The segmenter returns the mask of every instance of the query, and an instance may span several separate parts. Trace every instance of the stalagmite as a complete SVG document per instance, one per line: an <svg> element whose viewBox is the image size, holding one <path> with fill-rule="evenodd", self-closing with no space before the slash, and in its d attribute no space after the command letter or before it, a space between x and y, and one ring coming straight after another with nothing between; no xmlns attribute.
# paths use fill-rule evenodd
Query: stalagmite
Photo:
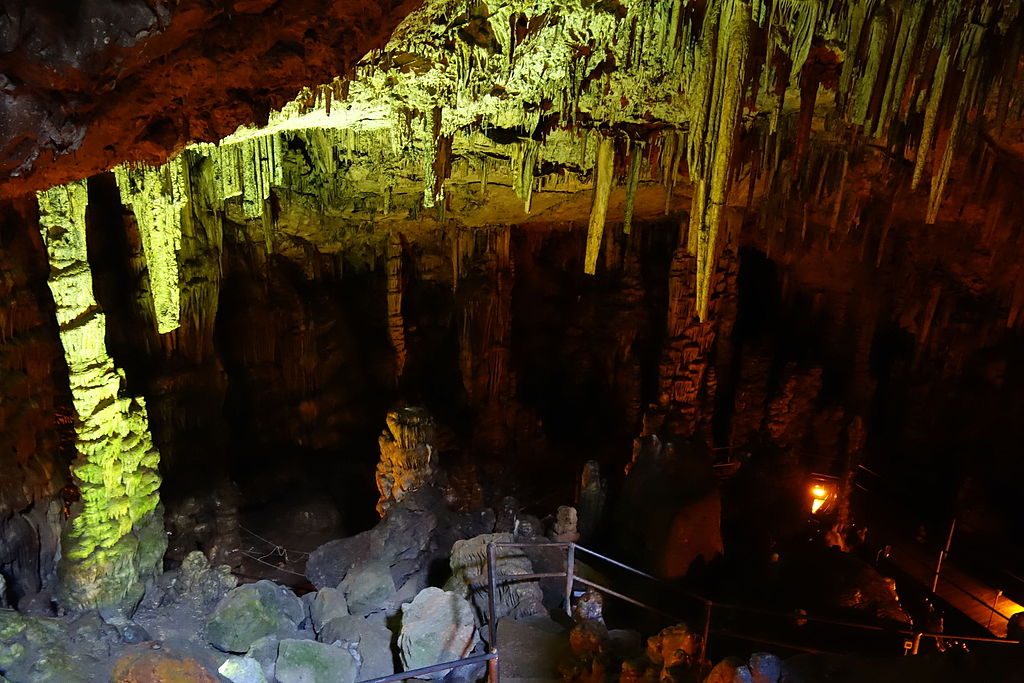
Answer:
<svg viewBox="0 0 1024 683"><path fill-rule="evenodd" d="M189 202L187 170L184 153L161 167L135 165L119 166L114 171L123 204L131 208L136 217L147 264L158 332L165 334L177 328L180 323L180 284L178 258L182 236L182 215Z"/></svg>
<svg viewBox="0 0 1024 683"><path fill-rule="evenodd" d="M380 460L376 469L376 480L380 497L376 507L378 512L383 518L394 504L400 501L409 493L419 488L439 481L440 471L434 443L435 426L433 418L422 408L403 408L388 412L386 419L387 427L379 438Z"/></svg>
<svg viewBox="0 0 1024 683"><path fill-rule="evenodd" d="M88 197L85 180L38 193L40 224L51 268L48 284L53 296L75 409L78 414L76 446L78 454L71 471L81 496L81 508L76 510L64 537L60 592L61 603L74 610L106 606L134 606L143 593L143 581L160 573L166 543L158 491L161 479L158 470L159 454L152 443L144 399L125 395L125 375L114 366L105 345L106 320L93 294L93 281L87 257L85 214Z"/></svg>
<svg viewBox="0 0 1024 683"><path fill-rule="evenodd" d="M608 202L613 184L614 158L614 140L609 136L603 136L599 143L595 165L595 176L593 197L589 222L584 271L588 274L595 274L604 231Z"/></svg>

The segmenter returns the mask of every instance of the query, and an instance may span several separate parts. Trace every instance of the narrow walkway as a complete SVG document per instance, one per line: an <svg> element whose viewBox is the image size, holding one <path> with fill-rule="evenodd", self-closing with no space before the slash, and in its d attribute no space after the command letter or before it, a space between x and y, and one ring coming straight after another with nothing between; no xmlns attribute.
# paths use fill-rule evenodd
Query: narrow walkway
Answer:
<svg viewBox="0 0 1024 683"><path fill-rule="evenodd" d="M947 559L943 564L936 592L938 597L997 637L1006 637L1008 618L1019 612L1024 611L1024 607L1002 595L995 589L969 576L960 570ZM924 586L931 587L937 556L930 556L923 547L913 543L899 542L894 544L890 562Z"/></svg>

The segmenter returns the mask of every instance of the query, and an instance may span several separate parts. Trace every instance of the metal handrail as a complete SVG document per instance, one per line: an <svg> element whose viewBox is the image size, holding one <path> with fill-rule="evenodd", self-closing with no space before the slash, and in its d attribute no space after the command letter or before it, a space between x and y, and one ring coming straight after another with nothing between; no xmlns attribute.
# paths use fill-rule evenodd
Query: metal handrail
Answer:
<svg viewBox="0 0 1024 683"><path fill-rule="evenodd" d="M508 583L545 578L565 578L565 611L571 617L573 588L577 582L677 622L683 622L682 618L576 575L575 566L575 553L580 551L644 578L677 591L685 596L703 603L705 609L699 659L702 664L706 662L709 638L712 632L733 638L780 647L818 653L822 651L809 648L726 631L711 631L712 609L738 611L790 620L799 620L912 637L911 654L917 654L922 638L1007 644L1019 644L1023 641L986 637L964 636L899 629L802 614L785 613L761 608L717 602L693 592L668 584L664 580L572 542L548 542L530 543L499 542L487 544L488 601L488 653L463 658L360 682L365 683L392 683L427 674L484 663L488 664L488 683L500 683L500 664L497 638L496 597L498 584L497 563L497 549L502 547L517 548L564 548L567 552L566 571L560 572L500 575Z"/></svg>
<svg viewBox="0 0 1024 683"><path fill-rule="evenodd" d="M359 683L391 683L417 677L421 675L454 669L486 662L496 661L498 656L496 651L481 655L477 655L424 667L366 680Z"/></svg>
<svg viewBox="0 0 1024 683"><path fill-rule="evenodd" d="M917 649L922 638L928 638L958 641L1009 644L1019 644L1023 641L988 637L951 635L901 629L804 614L785 613L767 609L713 601L705 596L668 584L664 580L584 547L570 542L512 543L499 542L488 545L489 599L489 627L491 647L497 648L497 633L494 598L498 575L496 571L498 547L528 548L533 547L558 547L567 549L566 572L554 573L511 575L502 575L509 582L520 581L538 578L552 578L552 574L566 577L566 613L571 615L571 598L573 586L577 582L672 620L682 622L682 618L576 575L575 566L575 552L580 551L663 586L669 587L685 596L703 603L705 610L703 634L701 641L700 660L705 661L707 653L707 644L711 633L712 609L718 609L762 615L791 621L796 620L820 623L843 627L909 637L913 639L913 654L917 654ZM806 647L780 643L738 634L728 633L730 637L812 652Z"/></svg>

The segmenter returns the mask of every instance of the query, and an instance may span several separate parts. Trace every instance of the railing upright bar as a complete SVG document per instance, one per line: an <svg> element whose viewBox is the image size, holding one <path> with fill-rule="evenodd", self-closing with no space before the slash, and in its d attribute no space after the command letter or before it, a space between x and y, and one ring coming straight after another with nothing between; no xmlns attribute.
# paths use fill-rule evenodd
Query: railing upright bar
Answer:
<svg viewBox="0 0 1024 683"><path fill-rule="evenodd" d="M567 551L566 576L565 593L565 611L568 616L572 617L572 595L575 578L575 551L576 547L575 543L569 543Z"/></svg>
<svg viewBox="0 0 1024 683"><path fill-rule="evenodd" d="M705 610L703 632L700 647L700 659L702 668L707 660L708 644L710 633L712 617L713 602L710 600L705 600Z"/></svg>
<svg viewBox="0 0 1024 683"><path fill-rule="evenodd" d="M496 569L496 547L494 543L490 543L487 548L488 556L488 582L489 586L488 597L488 619L489 639L488 646L492 651L496 651L497 647L497 617L496 602L495 598L498 587Z"/></svg>

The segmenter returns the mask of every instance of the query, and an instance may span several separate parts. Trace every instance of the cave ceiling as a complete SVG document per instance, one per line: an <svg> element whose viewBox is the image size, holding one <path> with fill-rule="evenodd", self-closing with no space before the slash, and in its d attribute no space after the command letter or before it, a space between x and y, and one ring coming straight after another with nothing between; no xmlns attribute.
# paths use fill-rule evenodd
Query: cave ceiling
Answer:
<svg viewBox="0 0 1024 683"><path fill-rule="evenodd" d="M774 243L859 244L859 260L882 265L887 242L930 244L946 275L968 290L995 294L1012 326L1024 301L1017 246L1022 211L1019 195L1024 149L1021 3L995 0L915 2L804 0L641 1L595 0L497 2L431 0L421 3L334 3L319 13L305 3L165 4L83 3L70 24L42 5L6 13L5 106L8 110L3 195L12 195L114 167L123 202L136 213L148 262L159 331L173 330L192 304L179 267L189 259L188 222L227 221L274 253L315 249L372 262L397 230L405 236L499 225L586 226L584 268L593 273L604 241L639 220L671 216L696 263L696 315L705 320L716 259L723 246L749 242L770 252ZM978 238L966 249L959 236L965 229Z"/></svg>

